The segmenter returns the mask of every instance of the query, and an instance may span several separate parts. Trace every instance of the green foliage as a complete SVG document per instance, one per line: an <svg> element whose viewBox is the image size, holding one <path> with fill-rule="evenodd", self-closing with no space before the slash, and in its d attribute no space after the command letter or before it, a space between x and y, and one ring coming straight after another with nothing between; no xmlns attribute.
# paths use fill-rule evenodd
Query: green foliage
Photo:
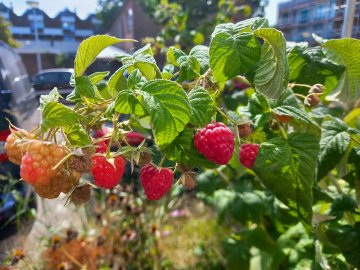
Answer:
<svg viewBox="0 0 360 270"><path fill-rule="evenodd" d="M0 40L3 41L12 47L18 47L18 43L13 39L12 34L9 28L10 24L6 21L4 17L0 14Z"/></svg>

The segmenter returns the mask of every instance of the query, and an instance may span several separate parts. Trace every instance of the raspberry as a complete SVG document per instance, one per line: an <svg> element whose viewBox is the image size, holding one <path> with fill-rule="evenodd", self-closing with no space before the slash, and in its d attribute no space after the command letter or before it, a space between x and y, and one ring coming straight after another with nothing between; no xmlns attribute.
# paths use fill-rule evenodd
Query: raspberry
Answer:
<svg viewBox="0 0 360 270"><path fill-rule="evenodd" d="M320 99L318 95L314 94L310 94L307 96L306 97L304 101L305 105L306 105L310 107L314 107L316 106L320 103Z"/></svg>
<svg viewBox="0 0 360 270"><path fill-rule="evenodd" d="M239 155L240 161L244 166L248 168L252 168L256 160L256 158L258 154L259 149L259 145L257 144L242 144L241 147Z"/></svg>
<svg viewBox="0 0 360 270"><path fill-rule="evenodd" d="M70 200L73 204L77 205L77 206L82 204L86 202L90 199L91 193L91 186L87 183L85 184L84 184L75 188L73 192L71 193Z"/></svg>
<svg viewBox="0 0 360 270"><path fill-rule="evenodd" d="M250 123L248 122L238 125L239 136L242 138L248 137L252 132L252 128Z"/></svg>
<svg viewBox="0 0 360 270"><path fill-rule="evenodd" d="M169 169L165 168L158 168L151 164L149 164L141 168L140 173L140 178L141 184L144 190L145 194L149 200L158 200L161 198L170 190L173 183L173 171Z"/></svg>
<svg viewBox="0 0 360 270"><path fill-rule="evenodd" d="M105 153L107 151L108 145L109 142L104 141L100 141L102 142L96 143L96 153Z"/></svg>
<svg viewBox="0 0 360 270"><path fill-rule="evenodd" d="M275 114L276 119L281 123L285 124L290 122L293 118L292 116L279 114Z"/></svg>
<svg viewBox="0 0 360 270"><path fill-rule="evenodd" d="M35 191L39 196L44 198L53 199L59 196L61 192L65 193L65 194L69 192L78 184L81 174L72 170L66 170L62 169L58 174L51 178L50 182L47 184L34 184L33 186Z"/></svg>
<svg viewBox="0 0 360 270"><path fill-rule="evenodd" d="M147 164L151 163L152 159L152 157L151 153L145 152L141 152L140 154L140 158L138 164L141 166L147 165Z"/></svg>
<svg viewBox="0 0 360 270"><path fill-rule="evenodd" d="M224 124L219 122L220 123L213 123L209 124L205 127L196 133L194 137L194 145L197 150L204 156L209 160L218 164L227 164L231 158L234 150L234 136L230 129Z"/></svg>
<svg viewBox="0 0 360 270"><path fill-rule="evenodd" d="M39 141L33 141L28 147L26 154L22 158L20 170L20 174L24 181L28 182L30 184L48 184L52 177L56 175L60 170L61 166L55 169L53 168L66 156L66 151L63 147L53 144L49 144Z"/></svg>
<svg viewBox="0 0 360 270"><path fill-rule="evenodd" d="M90 172L92 166L91 157L94 152L93 149L89 148L84 148L86 149L82 149L83 156L73 156L69 159L68 164L69 168L71 168L81 173Z"/></svg>
<svg viewBox="0 0 360 270"><path fill-rule="evenodd" d="M322 94L324 92L325 88L325 86L321 84L317 84L313 85L310 89L308 93L311 94L317 93L318 94Z"/></svg>
<svg viewBox="0 0 360 270"><path fill-rule="evenodd" d="M22 142L22 138L32 139L32 134L29 133L25 130L20 129L15 131L12 130L12 132L8 137L5 144L5 149L7 153L9 160L15 164L20 165L21 163L22 156L23 156L26 150L27 142L23 141Z"/></svg>
<svg viewBox="0 0 360 270"><path fill-rule="evenodd" d="M123 157L119 156L115 157L115 159L111 159L107 160L104 156L92 156L92 173L94 178L94 182L97 186L105 188L110 189L114 188L120 181L124 173L125 169L125 161Z"/></svg>

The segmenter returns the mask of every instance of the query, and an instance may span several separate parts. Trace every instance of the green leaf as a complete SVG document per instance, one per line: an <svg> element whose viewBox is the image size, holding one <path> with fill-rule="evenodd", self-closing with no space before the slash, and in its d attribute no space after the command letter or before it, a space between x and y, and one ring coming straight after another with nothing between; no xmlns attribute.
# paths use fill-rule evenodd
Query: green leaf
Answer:
<svg viewBox="0 0 360 270"><path fill-rule="evenodd" d="M160 146L171 143L185 127L190 119L191 110L189 102L185 92L180 85L175 82L164 80L156 80L145 83L138 92L143 96L143 101L147 110L150 115L156 143Z"/></svg>
<svg viewBox="0 0 360 270"><path fill-rule="evenodd" d="M75 77L75 87L74 92L75 90L75 96L82 97L95 98L97 89L96 88L96 87L91 81L88 77L85 76Z"/></svg>
<svg viewBox="0 0 360 270"><path fill-rule="evenodd" d="M80 124L75 125L69 126L64 128L64 132L66 135L68 140L71 144L72 146L79 147L90 145L92 144L92 141L90 136L89 135L83 128Z"/></svg>
<svg viewBox="0 0 360 270"><path fill-rule="evenodd" d="M80 43L75 59L75 73L76 77L82 76L85 71L91 64L95 60L97 56L101 51L107 47L115 44L121 42L133 42L136 40L124 39L118 39L118 38L106 35L97 35L95 36L91 36Z"/></svg>
<svg viewBox="0 0 360 270"><path fill-rule="evenodd" d="M202 127L209 123L211 119L215 112L215 109L213 101L208 91L201 87L199 87L192 89L188 94L188 98L190 103L191 109L191 113L190 122L194 125L198 127Z"/></svg>
<svg viewBox="0 0 360 270"><path fill-rule="evenodd" d="M300 84L304 84L313 85L318 83L322 84L326 87L327 91L331 91L335 87L344 71L344 67L335 63L326 57L320 47L311 48L300 46L294 46L290 51L288 55L288 61L290 72L290 76L289 81ZM303 91L300 92L305 95L308 93L308 88L303 87ZM298 89L299 87L294 88Z"/></svg>
<svg viewBox="0 0 360 270"><path fill-rule="evenodd" d="M185 57L180 57L178 60L180 65L180 69L179 76L177 81L181 83L181 82L186 81L192 81L200 75L200 64L197 59L193 56L183 56Z"/></svg>
<svg viewBox="0 0 360 270"><path fill-rule="evenodd" d="M245 20L241 21L235 24L232 23L228 23L217 25L212 35L212 37L219 33L226 32L240 33L243 32L250 32L254 30L259 28L268 27L268 23L267 19L263 18L255 17L256 18L252 18Z"/></svg>
<svg viewBox="0 0 360 270"><path fill-rule="evenodd" d="M193 139L195 131L193 128L185 128L175 139L171 144L160 149L169 159L179 163L187 164L193 166L199 167L199 166L207 168L215 168L217 165L206 159L196 150L194 146Z"/></svg>
<svg viewBox="0 0 360 270"><path fill-rule="evenodd" d="M57 102L61 96L58 92L57 88L52 89L48 95L41 95L40 98L40 110L43 110L47 103L52 102Z"/></svg>
<svg viewBox="0 0 360 270"><path fill-rule="evenodd" d="M88 77L94 85L95 85L100 82L109 75L110 72L108 71L105 71L101 72L96 72L88 76Z"/></svg>
<svg viewBox="0 0 360 270"><path fill-rule="evenodd" d="M262 28L254 31L254 35L263 39L264 39L264 43L261 49L261 57L256 70L254 80L255 88L269 98L278 99L286 90L289 77L289 72L286 54L286 41L282 33L272 28Z"/></svg>
<svg viewBox="0 0 360 270"><path fill-rule="evenodd" d="M139 69L134 69L129 75L127 83L129 89L134 89L142 80L142 75Z"/></svg>
<svg viewBox="0 0 360 270"><path fill-rule="evenodd" d="M261 48L259 43L255 36L251 33L237 33L235 26L231 29L224 29L224 31L219 31L212 39L210 45L210 65L216 82L223 82L233 78L237 75L244 74L252 69L260 58Z"/></svg>
<svg viewBox="0 0 360 270"><path fill-rule="evenodd" d="M344 122L348 125L353 128L357 128L360 127L360 108L355 108L346 115L344 119Z"/></svg>
<svg viewBox="0 0 360 270"><path fill-rule="evenodd" d="M144 108L143 107L136 97L134 92L130 90L123 90L118 93L118 94L116 99L114 103L114 108L116 112L124 114L133 114L139 116L141 116L145 114Z"/></svg>
<svg viewBox="0 0 360 270"><path fill-rule="evenodd" d="M279 115L286 115L291 116L296 119L300 120L306 123L313 124L314 124L314 122L306 113L299 109L295 107L289 106L280 106L273 109L273 112Z"/></svg>
<svg viewBox="0 0 360 270"><path fill-rule="evenodd" d="M118 93L122 90L127 89L127 81L124 75L125 70L130 66L132 65L130 64L126 64L128 65L124 65L117 70L110 78L108 82L108 90L109 94L113 97L116 97Z"/></svg>
<svg viewBox="0 0 360 270"><path fill-rule="evenodd" d="M318 172L318 181L322 178L338 164L341 159L345 154L350 144L351 136L348 132L349 127L339 119L328 116L323 122L321 127L322 131L320 143L319 165Z"/></svg>
<svg viewBox="0 0 360 270"><path fill-rule="evenodd" d="M209 68L210 67L209 56L209 48L203 45L198 45L194 47L190 50L189 56L192 56L196 58L200 64L200 74L204 74Z"/></svg>
<svg viewBox="0 0 360 270"><path fill-rule="evenodd" d="M178 61L179 58L187 56L183 51L172 46L172 47L169 48L167 54L167 58L168 62L175 66L179 66L180 65Z"/></svg>
<svg viewBox="0 0 360 270"><path fill-rule="evenodd" d="M360 56L360 40L349 38L342 38L344 39L333 40L329 40L323 44L323 48L326 55L332 60L344 66L345 66L345 71L342 76L338 84L331 94L338 99L345 102L350 102L360 98Z"/></svg>
<svg viewBox="0 0 360 270"><path fill-rule="evenodd" d="M302 133L291 133L287 139L276 137L262 144L253 169L267 188L281 201L290 208L291 212L297 216L300 220L306 224L311 224L312 214L312 189L314 182L316 165L319 151L319 146L318 139L313 135Z"/></svg>
<svg viewBox="0 0 360 270"><path fill-rule="evenodd" d="M46 131L47 129L57 127L65 127L73 125L77 123L80 119L80 115L79 115L71 109L62 104L57 102L58 101L51 101L44 106L42 113L42 121L41 125L42 129Z"/></svg>

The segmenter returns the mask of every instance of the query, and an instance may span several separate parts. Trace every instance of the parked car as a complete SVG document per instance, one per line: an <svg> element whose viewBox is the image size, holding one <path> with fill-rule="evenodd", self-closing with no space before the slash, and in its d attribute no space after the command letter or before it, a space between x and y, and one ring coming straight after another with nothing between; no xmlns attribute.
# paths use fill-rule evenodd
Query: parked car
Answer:
<svg viewBox="0 0 360 270"><path fill-rule="evenodd" d="M43 70L33 77L32 82L37 97L48 94L52 89L56 87L58 91L64 98L73 91L73 87L70 85L70 81L71 77L74 72L74 69L68 68L57 68L55 69L47 69Z"/></svg>
<svg viewBox="0 0 360 270"><path fill-rule="evenodd" d="M18 202L10 191L6 187L9 183L8 179L19 179L19 167L9 161L4 148L6 139L10 133L9 126L7 119L17 126L24 129L31 130L40 120L40 114L37 109L38 105L38 101L36 97L34 89L32 87L27 73L20 57L14 50L4 43L0 41L0 177L0 239L1 237L1 230L2 224L7 223L10 217L15 216L18 210ZM22 182L18 182L15 187L24 197L27 192L27 185L22 184Z"/></svg>

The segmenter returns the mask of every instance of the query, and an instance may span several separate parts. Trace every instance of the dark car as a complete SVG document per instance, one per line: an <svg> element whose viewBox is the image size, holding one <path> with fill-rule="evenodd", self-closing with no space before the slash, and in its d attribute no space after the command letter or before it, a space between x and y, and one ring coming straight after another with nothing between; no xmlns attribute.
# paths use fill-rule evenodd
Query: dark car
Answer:
<svg viewBox="0 0 360 270"><path fill-rule="evenodd" d="M32 80L33 86L36 92L36 96L40 97L40 95L45 95L49 93L52 89L56 87L61 96L65 97L73 91L73 87L70 84L71 77L74 71L73 69L67 68L58 68L56 69L49 69L43 70L36 75Z"/></svg>
<svg viewBox="0 0 360 270"><path fill-rule="evenodd" d="M0 41L0 239L2 225L8 221L10 217L14 216L17 212L18 203L13 194L14 188L25 196L26 191L26 186L19 182L11 189L7 188L10 182L8 179L19 179L19 167L9 161L4 148L5 142L7 137L10 133L8 120L18 127L30 130L40 121L40 114L37 109L38 105L38 101L36 97L35 92L31 85L29 78L19 55L11 48L4 43Z"/></svg>

